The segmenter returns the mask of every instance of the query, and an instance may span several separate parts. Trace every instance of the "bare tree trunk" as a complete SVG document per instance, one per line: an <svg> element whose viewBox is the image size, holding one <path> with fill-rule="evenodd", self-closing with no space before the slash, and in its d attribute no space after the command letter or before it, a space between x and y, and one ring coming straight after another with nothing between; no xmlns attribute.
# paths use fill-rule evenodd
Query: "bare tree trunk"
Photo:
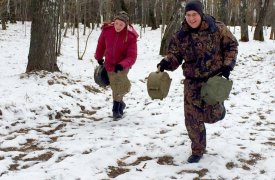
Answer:
<svg viewBox="0 0 275 180"><path fill-rule="evenodd" d="M84 23L83 21L84 28L83 31L83 35L86 35L86 31L87 17L87 0L84 0L84 10L83 19Z"/></svg>
<svg viewBox="0 0 275 180"><path fill-rule="evenodd" d="M128 9L124 1L125 0L115 0L113 1L114 3L114 13L113 11L114 14L119 13L117 12L124 10L122 11L128 12Z"/></svg>
<svg viewBox="0 0 275 180"><path fill-rule="evenodd" d="M94 1L91 2L88 0L87 5L86 21L85 25L86 23L86 28L87 26L90 30L91 26L91 23L93 23L92 18L92 6L93 8L92 2ZM97 21L97 19L95 15L94 21Z"/></svg>
<svg viewBox="0 0 275 180"><path fill-rule="evenodd" d="M92 33L93 30L91 30L87 37L84 50L81 56L80 53L80 45L79 41L80 43L79 32L79 27L77 30L77 49L78 53L77 51L78 56L78 60L83 60L83 55L84 57L87 47L89 38Z"/></svg>
<svg viewBox="0 0 275 180"><path fill-rule="evenodd" d="M271 30L270 37L269 39L271 40L275 40L275 27L273 26Z"/></svg>
<svg viewBox="0 0 275 180"><path fill-rule="evenodd" d="M32 23L31 28L31 37L29 53L28 58L28 62L26 72L37 71L42 70L51 71L49 72L60 71L57 65L57 61L55 49L55 43L56 33L54 25L54 18L56 12L54 12L54 5L52 1L48 0L39 1L35 0L31 0Z"/></svg>
<svg viewBox="0 0 275 180"><path fill-rule="evenodd" d="M142 0L136 0L136 7L135 12L136 10L135 15L135 23L140 24L141 26L142 22Z"/></svg>
<svg viewBox="0 0 275 180"><path fill-rule="evenodd" d="M54 21L53 19L54 25L53 24L54 30L56 34L54 47L55 49L56 55L57 57L57 52L58 38L59 40L58 34L59 36L58 32L59 20L60 15L59 8L58 9L59 1L61 0L55 0L54 7L54 12L56 12L56 14L57 15L53 16Z"/></svg>
<svg viewBox="0 0 275 180"><path fill-rule="evenodd" d="M163 37L161 41L161 45L159 54L162 55L166 55L167 53L168 44L171 39L172 35L177 31L178 31L181 25L181 23L183 19L184 14L181 12L184 12L181 5L180 1L176 0L174 6L174 8L172 16L170 19L169 24L168 24Z"/></svg>
<svg viewBox="0 0 275 180"><path fill-rule="evenodd" d="M75 35L75 28L79 28L79 2L77 1L76 0L73 8L74 8L73 20L74 22L72 29L73 27L72 35Z"/></svg>
<svg viewBox="0 0 275 180"><path fill-rule="evenodd" d="M65 8L66 12L65 10L66 17L65 15L66 19L66 23L64 32L63 37L67 37L67 33L69 28L70 28L72 22L72 18L71 11L72 13L71 9L72 10L71 6L73 6L65 1Z"/></svg>
<svg viewBox="0 0 275 180"><path fill-rule="evenodd" d="M16 23L15 7L15 3L14 0L10 0L9 3L9 17L10 23Z"/></svg>
<svg viewBox="0 0 275 180"><path fill-rule="evenodd" d="M271 32L270 35L270 40L275 40L275 20L273 19L271 26L272 26ZM275 1L273 0L272 3L272 17L274 18L275 16Z"/></svg>
<svg viewBox="0 0 275 180"><path fill-rule="evenodd" d="M155 10L154 11L155 5L154 7L155 3L153 0L150 0L149 3L149 22L148 22L150 27L152 27L152 30L156 30L158 28L156 20L155 13L154 14Z"/></svg>
<svg viewBox="0 0 275 180"><path fill-rule="evenodd" d="M227 20L227 16L228 4L227 0L219 0L220 2L219 1L218 15L220 18L220 20L226 24L228 24Z"/></svg>
<svg viewBox="0 0 275 180"><path fill-rule="evenodd" d="M145 32L145 28L147 24L147 9L148 9L147 5L146 1L147 2L146 0L142 0L142 26L144 29Z"/></svg>
<svg viewBox="0 0 275 180"><path fill-rule="evenodd" d="M7 1L5 0L4 1L0 1L0 14L1 18L2 30L6 30L7 28L6 24L7 20L7 14L8 16L7 9Z"/></svg>
<svg viewBox="0 0 275 180"><path fill-rule="evenodd" d="M259 6L261 7L259 15L259 18L257 22L256 28L254 33L254 37L253 39L255 40L264 41L263 31L263 27L264 21L266 14L269 2L269 0L265 0L264 3L263 7L262 4L262 0L259 0Z"/></svg>
<svg viewBox="0 0 275 180"><path fill-rule="evenodd" d="M67 32L70 25L69 21L68 23L67 21L64 32L63 37L67 37Z"/></svg>
<svg viewBox="0 0 275 180"><path fill-rule="evenodd" d="M61 18L59 18L60 20L60 25L58 29L57 36L56 40L57 39L56 49L57 47L56 53L57 51L57 55L58 57L61 53L61 36L62 30L64 27L64 17L63 12L64 0L59 0L58 10L58 14L60 14L57 16ZM58 23L57 26L58 28Z"/></svg>
<svg viewBox="0 0 275 180"><path fill-rule="evenodd" d="M60 18L60 29L64 29L65 28L64 21L65 23L64 18L65 18L64 15L65 2L64 1L66 0L59 0L59 12L60 16L59 14Z"/></svg>
<svg viewBox="0 0 275 180"><path fill-rule="evenodd" d="M24 21L23 22L28 20L28 15L27 10L28 12L27 8L28 9L29 2L27 1L24 2L23 0L24 6L24 10L23 8L24 12L23 10L24 14Z"/></svg>
<svg viewBox="0 0 275 180"><path fill-rule="evenodd" d="M105 2L107 3L106 7L107 5L106 10L106 18L107 20L111 20L113 15L112 10L112 1Z"/></svg>
<svg viewBox="0 0 275 180"><path fill-rule="evenodd" d="M241 37L240 41L244 42L248 42L249 40L248 28L247 17L247 3L246 1L248 0L241 0L240 11L241 17L240 15L241 21L240 20L241 26Z"/></svg>
<svg viewBox="0 0 275 180"><path fill-rule="evenodd" d="M168 2L166 0L162 0L162 10L164 13L162 15L162 21L161 34L161 38L163 38L165 27L166 23L166 19L167 15L165 10L166 6L166 2Z"/></svg>
<svg viewBox="0 0 275 180"><path fill-rule="evenodd" d="M141 17L140 28L141 26L140 31L140 37L142 37L142 31L143 27L145 31L145 25L146 27L145 23L146 19L145 16L146 18L145 2L144 1L146 0L141 0L141 15L142 19Z"/></svg>
<svg viewBox="0 0 275 180"><path fill-rule="evenodd" d="M160 0L155 0L155 2L153 6L154 6L153 10L154 8L154 15L156 19L156 24L158 28L160 27L161 19L161 17L158 13L158 7L161 7L159 6L160 4Z"/></svg>

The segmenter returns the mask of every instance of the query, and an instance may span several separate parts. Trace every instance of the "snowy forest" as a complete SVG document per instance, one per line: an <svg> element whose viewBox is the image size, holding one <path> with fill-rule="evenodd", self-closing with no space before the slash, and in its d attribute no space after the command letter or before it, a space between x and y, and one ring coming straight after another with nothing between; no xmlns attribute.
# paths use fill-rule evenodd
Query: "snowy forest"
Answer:
<svg viewBox="0 0 275 180"><path fill-rule="evenodd" d="M29 67L32 66L38 66L33 64L27 67L27 72L37 69L42 69L52 71L59 70L54 65L56 60L55 56L58 56L61 52L61 38L67 36L68 29L72 29L72 36L76 33L79 38L79 24L84 25L83 36L87 33L87 29L93 30L95 27L99 27L104 22L111 21L115 14L122 10L127 12L130 16L131 23L138 24L142 27L139 34L142 38L142 28L149 27L153 30L161 27L161 41L160 54L165 55L167 46L171 36L180 26L184 16L183 12L186 1L182 0L114 0L75 0L36 1L26 0L0 0L0 10L2 30L8 29L6 23L15 23L19 21L23 23L26 21L33 21L33 28L37 27L32 34L33 38L42 39L44 38L41 36L50 37L51 42L46 43L42 49L49 51L53 63L49 63L51 67ZM248 32L255 29L253 36L254 40L264 41L263 33L265 27L271 27L269 38L275 40L275 22L273 18L275 15L274 4L274 0L259 0L255 1L243 0L203 0L204 11L229 26L241 26L241 36L240 41L246 42L249 41ZM78 58L82 59L83 55L79 52ZM43 33L46 27L48 33ZM41 52L35 51L39 55ZM247 27L251 26L250 30ZM30 48L30 53L33 51Z"/></svg>
<svg viewBox="0 0 275 180"><path fill-rule="evenodd" d="M205 13L224 23L236 38L239 44L236 65L230 76L233 81L233 88L228 99L224 102L226 109L226 119L214 124L207 124L207 152L198 164L190 164L186 162L190 152L190 141L184 122L183 72L181 68L169 73L172 80L168 95L164 100L153 100L148 96L146 85L150 73L157 70L157 65L167 53L168 44L172 37L180 28L185 17L184 11L188 0L0 0L0 158L0 179L7 180L29 179L58 180L105 180L109 179L132 180L142 180L185 179L183 180L213 179L274 180L275 174L274 162L275 158L275 82L275 0L201 0ZM136 62L128 73L131 84L131 92L124 98L127 103L125 117L118 121L113 121L111 114L112 93L109 86L102 87L95 83L94 74L97 63L94 56L103 23L112 21L115 15L122 10L129 14L130 22L138 33L137 45L138 49Z"/></svg>

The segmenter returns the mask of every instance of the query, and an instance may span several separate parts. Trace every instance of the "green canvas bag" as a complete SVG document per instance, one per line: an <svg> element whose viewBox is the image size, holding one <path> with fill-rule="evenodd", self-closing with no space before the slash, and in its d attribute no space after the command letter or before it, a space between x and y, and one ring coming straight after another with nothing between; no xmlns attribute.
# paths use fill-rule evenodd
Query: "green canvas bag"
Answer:
<svg viewBox="0 0 275 180"><path fill-rule="evenodd" d="M152 99L161 99L161 100L167 96L168 94L172 79L170 78L168 73L166 72L160 72L159 70L155 72L151 72L148 77L147 84L147 91L149 95Z"/></svg>
<svg viewBox="0 0 275 180"><path fill-rule="evenodd" d="M102 87L105 87L109 85L110 84L107 72L104 66L102 65L100 65L96 67L94 71L94 77L95 83Z"/></svg>
<svg viewBox="0 0 275 180"><path fill-rule="evenodd" d="M228 98L233 85L233 81L231 80L229 80L221 76L217 75L216 76L209 78L207 82L203 83L202 87L201 88L201 97L207 104L212 105L216 104L217 103L221 103L225 101Z"/></svg>

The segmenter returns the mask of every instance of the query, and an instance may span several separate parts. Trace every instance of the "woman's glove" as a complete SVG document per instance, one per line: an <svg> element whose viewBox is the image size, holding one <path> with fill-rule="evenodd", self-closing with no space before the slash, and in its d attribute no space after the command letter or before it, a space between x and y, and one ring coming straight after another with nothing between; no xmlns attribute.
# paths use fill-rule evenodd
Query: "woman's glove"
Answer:
<svg viewBox="0 0 275 180"><path fill-rule="evenodd" d="M118 71L123 71L123 66L120 64L116 64L115 66L115 70L114 70L116 74Z"/></svg>
<svg viewBox="0 0 275 180"><path fill-rule="evenodd" d="M98 64L101 65L105 64L104 63L104 59L100 59L102 60L98 60Z"/></svg>

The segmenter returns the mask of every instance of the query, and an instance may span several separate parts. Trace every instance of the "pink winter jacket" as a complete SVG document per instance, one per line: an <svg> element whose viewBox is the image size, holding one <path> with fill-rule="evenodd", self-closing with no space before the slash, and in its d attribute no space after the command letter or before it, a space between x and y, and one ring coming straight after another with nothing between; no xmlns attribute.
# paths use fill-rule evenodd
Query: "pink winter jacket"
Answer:
<svg viewBox="0 0 275 180"><path fill-rule="evenodd" d="M109 72L114 71L114 67L117 63L122 65L124 69L129 69L135 63L137 56L137 39L138 35L137 33L131 25L128 25L128 27L123 29L121 32L116 32L114 27L114 23L111 23L103 25L102 30L102 31L98 40L98 42L95 55L95 59L97 60L101 60L105 55L105 62L104 62L106 70Z"/></svg>

